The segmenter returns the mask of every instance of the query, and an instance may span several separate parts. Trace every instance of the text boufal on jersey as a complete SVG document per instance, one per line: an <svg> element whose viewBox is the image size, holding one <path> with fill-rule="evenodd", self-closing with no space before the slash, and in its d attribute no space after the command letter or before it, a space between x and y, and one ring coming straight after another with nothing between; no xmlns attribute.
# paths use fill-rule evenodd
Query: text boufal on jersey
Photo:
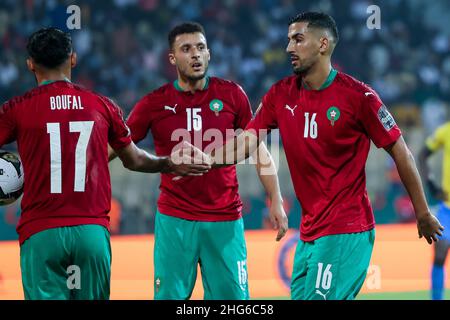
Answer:
<svg viewBox="0 0 450 320"><path fill-rule="evenodd" d="M66 95L59 95L57 96L51 96L50 99L50 106L51 110L82 110L84 109L81 103L81 99L80 96Z"/></svg>

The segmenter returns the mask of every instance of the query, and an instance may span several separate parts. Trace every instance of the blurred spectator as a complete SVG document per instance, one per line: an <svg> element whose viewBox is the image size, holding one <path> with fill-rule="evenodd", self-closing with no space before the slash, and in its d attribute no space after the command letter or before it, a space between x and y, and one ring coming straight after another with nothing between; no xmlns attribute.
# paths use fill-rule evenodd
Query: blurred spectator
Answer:
<svg viewBox="0 0 450 320"><path fill-rule="evenodd" d="M429 136L440 126L445 123L449 113L449 108L447 104L440 100L436 98L427 99L423 105L422 112L422 118L423 124L425 131L425 135Z"/></svg>
<svg viewBox="0 0 450 320"><path fill-rule="evenodd" d="M134 103L146 93L174 77L173 71L167 72L167 47L166 33L174 24L182 20L197 20L202 23L207 31L213 61L210 74L228 78L243 85L255 109L265 89L277 79L291 73L285 49L287 21L296 13L303 10L324 10L334 15L341 32L341 43L337 48L335 64L339 65L341 70L350 73L375 87L381 94L386 103L412 102L421 103L432 97L445 101L449 96L450 59L448 55L450 44L450 33L444 22L450 14L448 1L439 0L425 6L419 1L389 1L344 0L338 3L330 1L302 1L284 0L279 2L247 0L243 1L115 0L109 3L82 0L76 2L82 13L81 30L72 30L75 48L79 56L79 65L75 70L74 80L115 99L128 114ZM4 101L29 89L33 84L32 76L26 70L25 62L26 52L25 47L27 36L38 28L49 25L65 28L65 22L68 17L65 9L74 1L20 1L4 0L0 4L0 100ZM366 27L367 7L372 4L380 5L382 22L381 30L370 30ZM416 93L411 89L420 88Z"/></svg>

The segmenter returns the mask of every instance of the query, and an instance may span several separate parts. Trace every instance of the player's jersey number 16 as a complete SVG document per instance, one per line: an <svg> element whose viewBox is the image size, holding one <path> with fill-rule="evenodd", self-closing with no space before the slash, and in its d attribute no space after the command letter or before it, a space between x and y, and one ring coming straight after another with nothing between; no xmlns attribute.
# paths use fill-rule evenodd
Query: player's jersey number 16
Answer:
<svg viewBox="0 0 450 320"><path fill-rule="evenodd" d="M85 192L86 162L87 148L95 121L75 121L73 122L69 122L69 131L72 133L79 133L79 138L76 146L75 155L75 159L74 192ZM60 123L47 123L47 132L50 138L50 173L51 179L50 188L50 192L54 194L62 193L62 166L61 143L61 138Z"/></svg>
<svg viewBox="0 0 450 320"><path fill-rule="evenodd" d="M304 136L304 138L309 138L316 139L318 135L318 125L317 127L316 117L317 113L313 113L310 118L310 114L309 112L305 112L304 116L305 116Z"/></svg>

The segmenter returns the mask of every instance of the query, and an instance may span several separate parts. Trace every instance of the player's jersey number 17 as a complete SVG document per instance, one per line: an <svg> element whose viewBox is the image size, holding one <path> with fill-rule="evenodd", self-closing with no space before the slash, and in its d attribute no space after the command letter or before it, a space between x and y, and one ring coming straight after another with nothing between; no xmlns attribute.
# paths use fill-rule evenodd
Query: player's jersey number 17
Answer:
<svg viewBox="0 0 450 320"><path fill-rule="evenodd" d="M95 121L75 121L73 122L69 122L69 131L72 133L79 133L79 138L76 146L75 155L75 159L74 192L85 192L86 162L87 148ZM47 132L50 138L50 174L51 178L50 187L50 193L55 194L62 193L62 166L61 143L61 134L60 123L47 123Z"/></svg>

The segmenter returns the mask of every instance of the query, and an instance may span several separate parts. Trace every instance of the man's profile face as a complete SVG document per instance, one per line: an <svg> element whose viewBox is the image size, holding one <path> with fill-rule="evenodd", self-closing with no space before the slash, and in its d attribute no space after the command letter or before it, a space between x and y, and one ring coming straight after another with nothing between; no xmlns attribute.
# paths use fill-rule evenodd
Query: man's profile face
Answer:
<svg viewBox="0 0 450 320"><path fill-rule="evenodd" d="M320 38L315 30L308 28L308 22L297 22L290 25L288 31L288 45L286 49L287 53L289 53L291 57L291 63L294 73L298 75L305 74L318 60L320 56L320 49L321 43Z"/></svg>
<svg viewBox="0 0 450 320"><path fill-rule="evenodd" d="M172 47L172 51L169 55L169 59L172 64L176 66L179 73L182 77L192 81L203 79L206 74L210 57L210 55L205 36L199 32L191 33L181 34L176 37Z"/></svg>

